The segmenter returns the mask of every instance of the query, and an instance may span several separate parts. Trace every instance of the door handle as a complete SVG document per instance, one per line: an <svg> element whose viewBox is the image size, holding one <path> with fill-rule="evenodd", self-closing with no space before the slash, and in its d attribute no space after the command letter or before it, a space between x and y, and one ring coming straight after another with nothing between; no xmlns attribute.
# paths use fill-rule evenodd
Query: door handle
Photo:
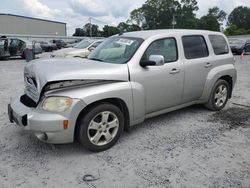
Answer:
<svg viewBox="0 0 250 188"><path fill-rule="evenodd" d="M173 68L170 72L170 74L176 74L180 72L180 69Z"/></svg>
<svg viewBox="0 0 250 188"><path fill-rule="evenodd" d="M205 68L209 68L213 66L212 64L208 62L207 64L206 62Z"/></svg>

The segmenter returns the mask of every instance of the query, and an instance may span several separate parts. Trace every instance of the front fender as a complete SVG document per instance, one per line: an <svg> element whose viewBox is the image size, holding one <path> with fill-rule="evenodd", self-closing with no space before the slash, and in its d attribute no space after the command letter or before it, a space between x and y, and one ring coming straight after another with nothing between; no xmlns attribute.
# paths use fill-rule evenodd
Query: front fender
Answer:
<svg viewBox="0 0 250 188"><path fill-rule="evenodd" d="M237 72L233 64L227 64L225 65L219 66L212 69L208 74L204 88L202 96L200 99L200 100L204 102L208 101L212 91L214 84L215 86L216 81L222 77L226 76L230 76L232 78L233 84L233 88L235 84L237 76Z"/></svg>
<svg viewBox="0 0 250 188"><path fill-rule="evenodd" d="M145 115L145 98L143 95L143 91L142 87L138 84L129 82L115 82L113 83L109 83L97 85L86 87L80 87L60 89L48 92L44 95L47 97L50 96L67 96L73 98L80 99L85 105L81 108L84 109L88 105L98 101L106 99L115 98L120 99L125 102L129 112L130 124L133 125L137 123L139 119L144 119Z"/></svg>

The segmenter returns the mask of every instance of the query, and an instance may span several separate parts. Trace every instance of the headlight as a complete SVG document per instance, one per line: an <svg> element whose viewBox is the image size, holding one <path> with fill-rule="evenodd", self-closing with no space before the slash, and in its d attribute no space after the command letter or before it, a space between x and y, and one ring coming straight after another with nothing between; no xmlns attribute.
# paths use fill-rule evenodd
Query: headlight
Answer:
<svg viewBox="0 0 250 188"><path fill-rule="evenodd" d="M72 104L73 100L71 98L67 97L50 97L46 98L42 105L42 109L46 111L57 112L63 112L70 108Z"/></svg>

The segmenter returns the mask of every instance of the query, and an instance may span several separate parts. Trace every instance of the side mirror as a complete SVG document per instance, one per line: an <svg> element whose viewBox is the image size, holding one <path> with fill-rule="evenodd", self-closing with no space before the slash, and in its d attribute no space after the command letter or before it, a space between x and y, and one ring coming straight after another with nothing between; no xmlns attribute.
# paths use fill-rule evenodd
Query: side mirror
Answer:
<svg viewBox="0 0 250 188"><path fill-rule="evenodd" d="M164 57L161 55L150 55L149 58L149 60L140 61L140 65L143 67L150 66L160 66L164 65Z"/></svg>
<svg viewBox="0 0 250 188"><path fill-rule="evenodd" d="M164 65L164 57L161 55L150 55L149 57L149 61L151 61L155 62L156 67L157 66L161 66Z"/></svg>

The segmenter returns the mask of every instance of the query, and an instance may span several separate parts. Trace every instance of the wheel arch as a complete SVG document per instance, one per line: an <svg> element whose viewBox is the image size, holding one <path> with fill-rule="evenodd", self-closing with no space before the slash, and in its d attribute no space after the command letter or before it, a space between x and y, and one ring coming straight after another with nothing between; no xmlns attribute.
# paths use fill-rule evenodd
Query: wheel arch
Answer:
<svg viewBox="0 0 250 188"><path fill-rule="evenodd" d="M221 80L219 79L224 80L229 84L230 89L229 94L229 98L233 97L232 96L233 84L233 80L231 76L230 75L226 75L221 77L217 80Z"/></svg>
<svg viewBox="0 0 250 188"><path fill-rule="evenodd" d="M124 115L125 124L124 125L124 130L128 132L130 127L130 117L128 108L126 104L122 99L118 98L105 98L107 99L102 99L91 103L84 107L78 115L76 121L74 132L74 137L75 139L76 132L79 126L79 122L82 116L83 116L92 108L101 104L106 103L112 104L116 106L121 110Z"/></svg>
<svg viewBox="0 0 250 188"><path fill-rule="evenodd" d="M208 101L214 86L216 82L220 79L227 81L230 87L230 98L232 95L233 88L236 82L237 74L236 70L233 64L225 64L227 65L220 66L215 68L210 71L207 77L207 79L204 87L202 97L201 95L200 101L204 102Z"/></svg>

